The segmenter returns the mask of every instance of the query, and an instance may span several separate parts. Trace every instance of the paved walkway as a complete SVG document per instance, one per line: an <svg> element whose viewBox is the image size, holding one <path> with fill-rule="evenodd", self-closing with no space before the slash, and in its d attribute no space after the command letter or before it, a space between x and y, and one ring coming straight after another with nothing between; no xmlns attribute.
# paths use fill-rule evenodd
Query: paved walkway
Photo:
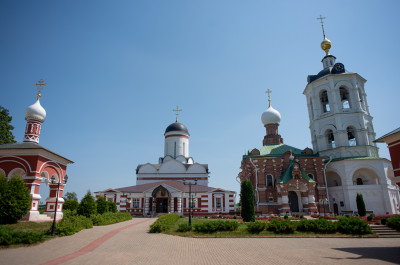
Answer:
<svg viewBox="0 0 400 265"><path fill-rule="evenodd" d="M9 265L16 264L97 264L152 264L231 264L311 264L400 264L400 239L358 238L249 238L225 239L213 239L187 238L158 234L151 234L147 233L149 225L156 219L144 219L138 218L127 222L84 230L72 236L52 239L36 246L7 249L0 249L0 263Z"/></svg>

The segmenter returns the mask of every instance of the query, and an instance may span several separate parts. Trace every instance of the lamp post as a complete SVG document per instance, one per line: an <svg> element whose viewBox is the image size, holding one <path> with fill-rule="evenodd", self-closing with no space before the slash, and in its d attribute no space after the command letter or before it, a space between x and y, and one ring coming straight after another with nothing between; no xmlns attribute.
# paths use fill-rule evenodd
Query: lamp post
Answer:
<svg viewBox="0 0 400 265"><path fill-rule="evenodd" d="M189 185L189 225L191 228L192 224L192 214L193 202L193 198L190 196L192 195L191 192L191 186L193 185L197 185L197 179L193 180L195 181L195 183L189 182L187 184L185 178L183 181L184 186L185 185Z"/></svg>
<svg viewBox="0 0 400 265"><path fill-rule="evenodd" d="M56 217L58 205L58 199L59 189L61 182L61 177L58 182L59 183L56 183L56 179L54 175L51 179L51 183L54 185L55 184L57 184L56 199L54 214L53 223L52 227L51 236L54 236L55 234L55 227ZM64 180L64 184L66 184L69 176L65 175Z"/></svg>

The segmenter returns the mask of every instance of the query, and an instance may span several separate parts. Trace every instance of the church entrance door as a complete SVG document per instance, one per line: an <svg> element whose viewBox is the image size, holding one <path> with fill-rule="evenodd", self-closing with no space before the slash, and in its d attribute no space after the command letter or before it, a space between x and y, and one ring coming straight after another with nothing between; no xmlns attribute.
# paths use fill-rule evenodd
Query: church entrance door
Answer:
<svg viewBox="0 0 400 265"><path fill-rule="evenodd" d="M299 212L299 208L298 199L297 193L294 191L289 191L288 195L290 208L291 212Z"/></svg>
<svg viewBox="0 0 400 265"><path fill-rule="evenodd" d="M338 207L337 203L335 203L333 204L334 210L334 214L337 215L338 215Z"/></svg>
<svg viewBox="0 0 400 265"><path fill-rule="evenodd" d="M168 198L157 198L157 213L168 213Z"/></svg>

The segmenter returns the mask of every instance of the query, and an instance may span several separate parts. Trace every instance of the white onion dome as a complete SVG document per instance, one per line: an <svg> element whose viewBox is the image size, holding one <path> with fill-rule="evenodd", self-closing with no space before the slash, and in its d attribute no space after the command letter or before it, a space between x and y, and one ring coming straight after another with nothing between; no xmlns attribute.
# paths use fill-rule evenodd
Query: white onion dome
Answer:
<svg viewBox="0 0 400 265"><path fill-rule="evenodd" d="M39 100L36 101L36 102L28 107L25 112L25 118L26 120L31 119L36 119L42 121L43 123L46 116L46 112L45 109L41 106Z"/></svg>
<svg viewBox="0 0 400 265"><path fill-rule="evenodd" d="M281 114L271 106L269 106L267 110L263 112L262 117L261 115L261 120L264 125L271 124L279 124L281 120Z"/></svg>

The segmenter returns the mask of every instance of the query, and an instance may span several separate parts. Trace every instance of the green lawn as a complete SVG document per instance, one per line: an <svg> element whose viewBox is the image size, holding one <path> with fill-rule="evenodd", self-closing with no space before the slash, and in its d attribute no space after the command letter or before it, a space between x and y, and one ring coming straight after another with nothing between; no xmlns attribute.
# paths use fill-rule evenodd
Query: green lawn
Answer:
<svg viewBox="0 0 400 265"><path fill-rule="evenodd" d="M0 247L7 247L22 246L34 244L42 242L52 237L49 235L49 231L53 222L43 222L39 223L29 222L19 222L16 224L0 225Z"/></svg>
<svg viewBox="0 0 400 265"><path fill-rule="evenodd" d="M0 227L8 227L14 230L25 232L39 232L46 233L51 228L52 224L52 222L42 222L38 223L32 222L19 222L16 224L0 225Z"/></svg>

